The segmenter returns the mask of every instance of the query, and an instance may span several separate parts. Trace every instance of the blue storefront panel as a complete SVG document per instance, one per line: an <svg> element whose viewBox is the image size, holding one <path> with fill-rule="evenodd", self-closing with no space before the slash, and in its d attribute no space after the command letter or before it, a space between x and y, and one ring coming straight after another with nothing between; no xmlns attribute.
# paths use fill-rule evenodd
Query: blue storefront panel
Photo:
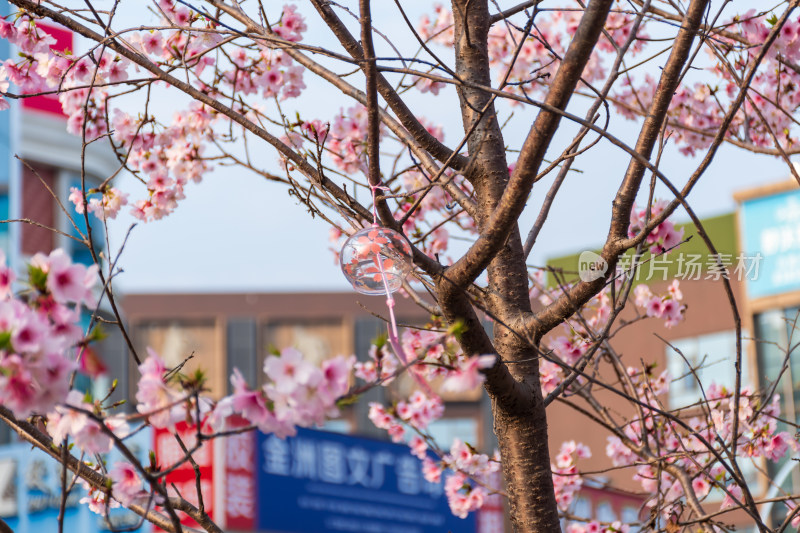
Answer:
<svg viewBox="0 0 800 533"><path fill-rule="evenodd" d="M442 483L432 484L423 479L420 461L409 453L408 447L385 442L319 431L300 429L296 437L283 440L273 435L259 434L257 438L257 485L258 499L257 524L259 530L289 533L318 533L322 531L357 533L411 533L474 532L476 527L474 514L463 520L453 516L448 507Z"/></svg>
<svg viewBox="0 0 800 533"><path fill-rule="evenodd" d="M0 516L15 533L56 533L58 529L58 516L61 503L61 469L59 463L43 452L27 444L19 443L0 446ZM104 517L90 511L87 505L79 502L87 493L81 486L76 484L67 497L63 530L67 532L102 533L112 531ZM149 429L144 429L126 441L131 450L142 460L146 460L152 437ZM110 510L109 519L117 530L139 525L139 516L127 510L119 508ZM110 466L119 459L119 454L113 451L106 460ZM146 522L134 532L147 533L152 529ZM72 473L68 472L67 484L72 482Z"/></svg>
<svg viewBox="0 0 800 533"><path fill-rule="evenodd" d="M750 298L758 298L793 291L800 290L800 190L792 190L784 193L748 200L742 203L740 212L743 240L743 252L753 259L752 263L758 270L747 276L747 288Z"/></svg>

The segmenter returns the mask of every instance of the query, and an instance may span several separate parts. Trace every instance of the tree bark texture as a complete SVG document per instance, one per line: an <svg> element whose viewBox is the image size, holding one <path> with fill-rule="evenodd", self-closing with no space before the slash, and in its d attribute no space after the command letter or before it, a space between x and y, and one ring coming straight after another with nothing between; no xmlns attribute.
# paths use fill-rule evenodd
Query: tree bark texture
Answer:
<svg viewBox="0 0 800 533"><path fill-rule="evenodd" d="M482 234L476 245L455 265L447 269L439 286L440 304L445 314L459 315L452 303L481 270L488 270L487 304L494 318L494 350L505 364L502 370L495 368L487 374L487 390L492 398L495 432L499 441L513 527L518 532L558 532L560 526L552 479L546 416L539 379L538 337L521 337L521 317L531 315L526 262L515 212L523 208L545 153L561 117L545 111L540 112L526 141L514 177L509 176L504 141L490 93L461 85L458 89L464 131L470 131L476 121L480 121L468 142L470 156L467 177L474 187L478 204L478 226ZM487 43L490 19L487 1L454 0L456 71L460 78L473 84L487 86L491 84ZM555 77L547 103L564 110L580 79L580 75L598 39L611 5L612 0L593 0ZM467 353L486 346L486 342L473 332L472 337L463 339ZM509 191L510 180L514 180L513 191Z"/></svg>

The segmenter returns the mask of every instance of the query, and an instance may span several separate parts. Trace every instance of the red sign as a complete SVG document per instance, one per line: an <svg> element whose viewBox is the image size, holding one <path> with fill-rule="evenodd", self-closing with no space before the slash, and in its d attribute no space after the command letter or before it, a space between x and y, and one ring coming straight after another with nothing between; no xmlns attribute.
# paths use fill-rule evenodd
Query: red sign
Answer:
<svg viewBox="0 0 800 533"><path fill-rule="evenodd" d="M158 465L164 470L171 468L185 458L185 454L181 448L175 436L177 434L188 450L192 450L196 443L197 430L195 426L190 426L183 421L176 425L176 433L163 429L154 429L154 448ZM192 457L199 468L201 477L200 488L206 513L213 519L214 504L213 471L213 441L204 441L203 445L193 453ZM177 497L176 488L182 497L197 507L199 503L195 472L192 464L187 460L165 476L168 493ZM178 513L181 518L181 523L190 526L196 526L195 521L182 513Z"/></svg>
<svg viewBox="0 0 800 533"><path fill-rule="evenodd" d="M488 495L484 504L477 512L477 529L478 533L501 533L505 531L505 520L504 497L496 493ZM494 472L487 481L487 485L494 488L503 488L503 478L501 472Z"/></svg>
<svg viewBox="0 0 800 533"><path fill-rule="evenodd" d="M254 431L224 437L225 463L224 494L226 526L231 529L249 531L255 530L256 520L256 486L254 472L254 466L256 462L256 435ZM242 418L236 416L228 419L226 426L230 428L244 427L250 424Z"/></svg>
<svg viewBox="0 0 800 533"><path fill-rule="evenodd" d="M55 94L51 94L22 99L22 107L25 109L30 109L60 116L63 116L62 108L57 96ZM65 28L58 26L52 26L37 21L36 28L45 32L54 38L56 42L51 48L58 51L73 50L73 36L72 32Z"/></svg>

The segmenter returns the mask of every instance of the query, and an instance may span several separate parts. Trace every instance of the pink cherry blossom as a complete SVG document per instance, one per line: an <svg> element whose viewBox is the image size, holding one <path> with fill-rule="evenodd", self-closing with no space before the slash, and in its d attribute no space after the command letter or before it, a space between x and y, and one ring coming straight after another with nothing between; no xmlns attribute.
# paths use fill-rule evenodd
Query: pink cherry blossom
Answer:
<svg viewBox="0 0 800 533"><path fill-rule="evenodd" d="M139 413L146 416L150 424L156 428L174 429L176 423L187 418L187 412L181 394L166 383L164 379L166 368L163 361L156 352L148 348L148 357L139 367L140 377L136 394L137 404L136 408Z"/></svg>
<svg viewBox="0 0 800 533"><path fill-rule="evenodd" d="M147 499L147 494L143 489L141 478L133 465L125 461L117 461L109 472L109 476L112 481L112 496L124 506L129 506L136 503L143 503Z"/></svg>
<svg viewBox="0 0 800 533"><path fill-rule="evenodd" d="M427 456L428 445L426 441L418 435L414 435L410 440L408 444L412 454L422 460L428 457Z"/></svg>
<svg viewBox="0 0 800 533"><path fill-rule="evenodd" d="M103 423L106 429L102 428L100 423L90 418L85 412L94 412L94 406L83 401L83 396L80 392L73 390L68 393L64 406L56 406L54 411L48 414L48 421L47 428L52 437L55 444L61 444L66 437L71 437L77 447L87 454L106 453L112 449L113 445L112 433L122 439L129 434L129 426L122 416L107 417Z"/></svg>
<svg viewBox="0 0 800 533"><path fill-rule="evenodd" d="M32 258L31 263L47 274L47 288L57 302L62 303L72 302L79 303L83 302L92 307L95 301L93 290L98 280L98 267L94 265L87 267L83 265L73 263L62 249L56 249L48 256L39 253Z"/></svg>
<svg viewBox="0 0 800 533"><path fill-rule="evenodd" d="M107 509L112 509L120 507L120 503L114 499L107 500L105 492L89 485L87 482L80 478L78 478L78 483L83 487L87 494L82 498L80 499L79 503L86 504L91 511L101 516L105 515Z"/></svg>
<svg viewBox="0 0 800 533"><path fill-rule="evenodd" d="M485 376L480 371L492 367L498 358L494 355L483 355L466 358L464 363L459 364L455 371L450 372L442 384L442 389L446 391L457 392L472 390L479 386L485 380Z"/></svg>
<svg viewBox="0 0 800 533"><path fill-rule="evenodd" d="M668 291L672 298L677 301L681 301L683 299L683 295L680 289L680 284L679 280L675 279L669 284Z"/></svg>
<svg viewBox="0 0 800 533"><path fill-rule="evenodd" d="M372 401L369 405L369 412L368 416L375 426L382 429L387 429L392 425L393 417L387 413L382 405Z"/></svg>
<svg viewBox="0 0 800 533"><path fill-rule="evenodd" d="M485 489L478 487L469 485L467 476L457 472L448 477L445 482L445 491L451 511L460 518L466 518L469 513L480 508L485 500L486 496Z"/></svg>
<svg viewBox="0 0 800 533"><path fill-rule="evenodd" d="M369 382L374 382L380 379L384 385L388 385L393 379L398 366L398 362L394 355L388 352L384 349L379 350L376 346L372 345L368 353L370 360L365 362L354 362L354 372L355 376ZM378 375L378 369L380 369L380 375Z"/></svg>
<svg viewBox="0 0 800 533"><path fill-rule="evenodd" d="M702 475L695 478L692 482L692 487L695 492L696 496L701 499L705 497L709 493L711 486L707 479Z"/></svg>
<svg viewBox="0 0 800 533"><path fill-rule="evenodd" d="M440 482L443 470L439 463L435 462L431 458L426 456L423 460L423 465L422 470L423 476L428 482L432 483L436 483Z"/></svg>
<svg viewBox="0 0 800 533"><path fill-rule="evenodd" d="M0 390L4 390L4 397L0 401L19 417L24 418L30 414L36 402L39 390L32 374L18 354L5 354L0 359L0 366L4 371L0 376Z"/></svg>
<svg viewBox="0 0 800 533"><path fill-rule="evenodd" d="M727 492L724 497L721 504L720 509L725 509L736 505L734 498L741 502L742 500L743 494L742 490L740 486L735 484L731 484L726 487Z"/></svg>
<svg viewBox="0 0 800 533"><path fill-rule="evenodd" d="M287 348L281 351L280 356L271 355L266 358L264 364L264 372L275 384L276 391L284 393L292 393L296 387L308 385L315 386L321 378L316 368L307 361L299 351L293 348Z"/></svg>

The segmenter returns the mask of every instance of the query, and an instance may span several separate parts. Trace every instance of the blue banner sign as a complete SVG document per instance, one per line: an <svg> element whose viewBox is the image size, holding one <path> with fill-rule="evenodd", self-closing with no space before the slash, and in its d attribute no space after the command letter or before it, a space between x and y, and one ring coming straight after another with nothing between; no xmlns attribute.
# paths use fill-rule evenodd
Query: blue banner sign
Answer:
<svg viewBox="0 0 800 533"><path fill-rule="evenodd" d="M61 504L61 468L59 463L48 455L28 444L19 443L0 446L0 516L15 533L58 533L58 516ZM80 484L76 484L67 496L63 532L104 533L112 530L105 518L91 511L85 503L79 503L87 494ZM109 510L109 520L116 530L133 527L139 524L139 516L124 508ZM129 446L143 461L147 456L151 434L147 429L126 440ZM133 532L148 533L151 529L148 522ZM108 458L109 466L118 459L119 455L113 452ZM67 485L72 483L73 475L67 472Z"/></svg>
<svg viewBox="0 0 800 533"><path fill-rule="evenodd" d="M746 275L748 292L751 298L756 298L800 290L800 190L791 190L784 193L743 201L740 212L743 240L743 253L753 259L752 264L757 270Z"/></svg>
<svg viewBox="0 0 800 533"><path fill-rule="evenodd" d="M299 429L297 436L283 440L273 435L257 434L258 529L286 533L346 532L351 533L443 533L447 532L470 533L476 530L475 514L461 520L450 513L442 483L432 484L423 479L420 460L410 454L408 447L385 442L313 430Z"/></svg>

